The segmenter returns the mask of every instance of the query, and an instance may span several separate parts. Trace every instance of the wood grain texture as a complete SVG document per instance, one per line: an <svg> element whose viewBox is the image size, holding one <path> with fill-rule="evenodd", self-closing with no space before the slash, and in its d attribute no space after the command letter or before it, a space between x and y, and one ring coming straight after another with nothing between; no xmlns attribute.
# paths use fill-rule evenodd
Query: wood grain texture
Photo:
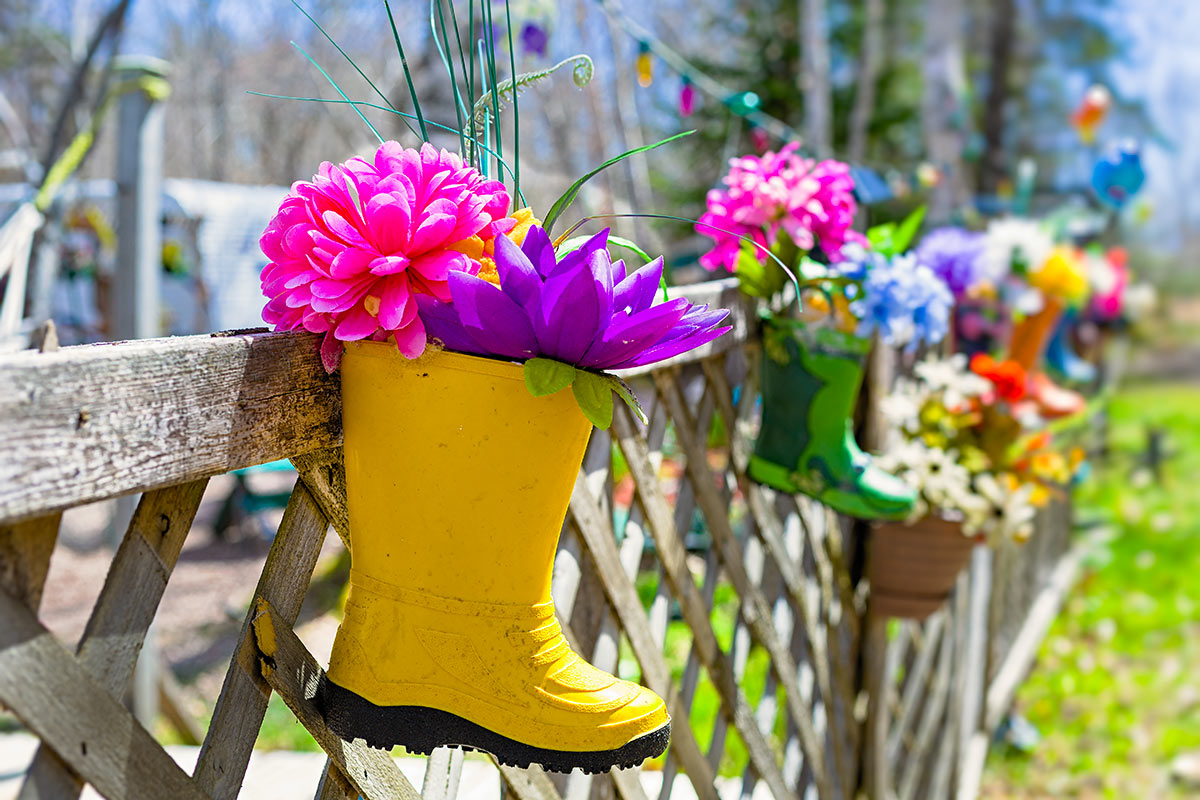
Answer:
<svg viewBox="0 0 1200 800"><path fill-rule="evenodd" d="M202 498L208 478L181 485L152 491L142 496L114 558L79 645L77 653L80 664L114 698L122 698L130 686L143 643ZM83 783L47 745L40 745L20 791L19 800L78 798Z"/></svg>
<svg viewBox="0 0 1200 800"><path fill-rule="evenodd" d="M705 758L688 724L689 710L682 702L673 683L661 649L652 632L634 584L625 573L610 524L605 521L587 487L586 475L580 471L570 505L571 514L578 526L587 549L604 581L605 590L642 669L643 683L665 700L673 720L672 747L682 762L701 800L717 800L715 782L716 774Z"/></svg>
<svg viewBox="0 0 1200 800"><path fill-rule="evenodd" d="M182 337L68 347L53 353L22 352L0 356L0 441L4 442L5 458L0 459L0 521L21 520L97 500L188 481L340 444L340 397L337 377L325 374L317 354L317 336L290 332Z"/></svg>
<svg viewBox="0 0 1200 800"><path fill-rule="evenodd" d="M148 798L169 798L173 800L205 800L206 796L137 722L50 632L40 625L26 606L6 591L0 589L0 698L29 728L60 755L72 769L109 800L144 800Z"/></svg>
<svg viewBox="0 0 1200 800"><path fill-rule="evenodd" d="M346 478L342 447L334 447L291 457L293 466L348 551L350 544L348 507L346 497Z"/></svg>
<svg viewBox="0 0 1200 800"><path fill-rule="evenodd" d="M271 688L262 676L251 625L257 612L253 602L249 609L202 747L194 775L199 786L216 800L236 798L266 710ZM308 489L299 481L295 487L263 569L254 596L269 602L286 628L294 625L309 584L329 523Z"/></svg>
<svg viewBox="0 0 1200 800"><path fill-rule="evenodd" d="M291 629L291 623L265 599L258 597L255 603L255 614L251 629L258 667L263 678L278 693L299 721L328 755L331 763L365 800L420 800L421 796L403 775L387 751L370 748L360 740L350 743L342 740L328 728L314 701L322 670Z"/></svg>
<svg viewBox="0 0 1200 800"><path fill-rule="evenodd" d="M54 512L43 516L23 521L0 525L0 588L5 588L27 607L36 613L39 607L52 552L56 543L62 512Z"/></svg>
<svg viewBox="0 0 1200 800"><path fill-rule="evenodd" d="M712 627L708 611L686 563L686 552L676 530L670 505L656 476L651 470L645 443L637 434L627 409L619 407L614 415L613 429L636 486L639 500L646 512L647 519L665 574L693 636L693 643L722 701L722 709L745 743L754 766L777 798L788 797L789 793L771 747L760 729L742 689L737 684L732 665L721 650Z"/></svg>
<svg viewBox="0 0 1200 800"><path fill-rule="evenodd" d="M721 557L723 565L741 600L741 614L753 636L767 650L776 673L782 678L780 682L819 792L828 797L832 796L832 788L826 767L826 752L812 725L812 706L800 694L796 679L798 672L797 664L771 624L771 610L762 594L747 574L728 516L727 506L717 492L717 483L707 460L707 454L697 426L673 377L667 371L655 374L659 390L676 423L676 435L686 458L685 466Z"/></svg>

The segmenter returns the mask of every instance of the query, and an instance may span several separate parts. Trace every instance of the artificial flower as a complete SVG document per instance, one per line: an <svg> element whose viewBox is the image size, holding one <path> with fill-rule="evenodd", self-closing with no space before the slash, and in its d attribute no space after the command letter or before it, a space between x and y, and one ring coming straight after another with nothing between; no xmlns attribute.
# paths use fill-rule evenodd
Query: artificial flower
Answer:
<svg viewBox="0 0 1200 800"><path fill-rule="evenodd" d="M417 299L429 334L452 350L520 360L542 357L597 371L634 367L673 357L712 340L731 329L720 325L729 311L690 304L685 297L654 304L664 266L661 257L627 276L624 261L612 262L607 249L608 229L589 238L582 246L558 259L546 231L532 225L520 247L502 235L495 240L495 258L500 282L499 287L465 271L449 275L450 303L428 294Z"/></svg>
<svg viewBox="0 0 1200 800"><path fill-rule="evenodd" d="M1016 268L1023 271L1041 264L1053 249L1053 239L1037 222L1021 218L1009 217L991 221L988 226L985 237L982 267L991 275L1003 278Z"/></svg>
<svg viewBox="0 0 1200 800"><path fill-rule="evenodd" d="M992 385L998 398L1011 403L1023 399L1027 392L1028 380L1026 371L1020 364L1012 360L998 361L986 353L980 353L971 358L970 367L971 371L989 381Z"/></svg>
<svg viewBox="0 0 1200 800"><path fill-rule="evenodd" d="M818 247L834 262L847 241L859 241L862 237L850 229L857 207L853 194L854 184L847 164L831 160L817 162L797 155L798 143L790 143L779 151L731 159L729 172L724 179L725 188L711 190L707 197L707 210L698 221L696 231L715 240L714 247L699 260L710 271L721 267L736 272L744 235L765 247L774 246L782 230L802 252ZM756 248L755 255L761 263L766 263L766 255Z"/></svg>
<svg viewBox="0 0 1200 800"><path fill-rule="evenodd" d="M425 144L419 152L391 141L383 143L370 161L357 157L337 166L325 161L311 182L296 182L259 241L270 262L261 273L262 289L269 299L262 317L277 330L301 328L326 335L320 352L326 369L332 372L341 360L341 342L361 339L392 340L404 356L414 358L425 350L426 334L415 300L420 295L450 300L449 276L475 273L481 265L471 254L478 238L481 252L486 242L513 225L504 219L510 199L502 184L485 178L456 155Z"/></svg>
<svg viewBox="0 0 1200 800"><path fill-rule="evenodd" d="M1036 510L1031 501L1035 486L1031 483L1020 483L1012 474L1004 473L998 478L988 472L975 477L974 484L975 492L990 503L990 507L983 517L975 520L975 530L991 538L1011 538L1021 541L1028 539L1032 534Z"/></svg>
<svg viewBox="0 0 1200 800"><path fill-rule="evenodd" d="M1077 251L1066 247L1056 247L1040 265L1030 271L1028 276L1030 285L1042 292L1046 296L1055 298L1067 304L1076 305L1087 297L1088 289L1088 282L1082 259Z"/></svg>
<svg viewBox="0 0 1200 800"><path fill-rule="evenodd" d="M954 355L947 359L939 359L931 356L914 365L914 373L927 388L928 392L941 394L945 408L953 412L969 408L971 400L984 394L991 386L984 378L967 370L967 357L962 353Z"/></svg>
<svg viewBox="0 0 1200 800"><path fill-rule="evenodd" d="M919 263L914 255L906 253L873 265L868 271L860 291L850 305L851 310L859 320L857 335L865 337L878 332L885 343L891 346L905 346L910 353L922 344L932 345L941 341L948 332L953 296L946 284L927 267Z"/></svg>
<svg viewBox="0 0 1200 800"><path fill-rule="evenodd" d="M1127 252L1122 248L1112 248L1105 255L1091 254L1088 260L1088 276L1091 292L1091 309L1098 318L1111 321L1117 319L1122 313L1126 291L1130 279Z"/></svg>
<svg viewBox="0 0 1200 800"><path fill-rule="evenodd" d="M957 299L987 291L1002 279L1006 272L988 268L995 265L983 258L986 247L986 235L956 227L943 227L926 234L915 251L919 262L927 266L946 283Z"/></svg>

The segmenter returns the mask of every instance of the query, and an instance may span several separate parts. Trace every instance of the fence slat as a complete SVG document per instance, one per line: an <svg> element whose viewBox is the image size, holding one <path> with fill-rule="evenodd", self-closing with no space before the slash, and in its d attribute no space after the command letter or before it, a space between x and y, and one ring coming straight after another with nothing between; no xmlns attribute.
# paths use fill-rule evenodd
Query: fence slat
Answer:
<svg viewBox="0 0 1200 800"><path fill-rule="evenodd" d="M36 613L39 607L52 552L54 548L61 520L61 511L35 518L0 526L0 587L5 587L20 601Z"/></svg>
<svg viewBox="0 0 1200 800"><path fill-rule="evenodd" d="M5 590L0 589L0 700L79 774L109 800L143 800L147 798L170 798L174 800L205 800L205 795L158 744L53 635L38 623L31 611Z"/></svg>
<svg viewBox="0 0 1200 800"><path fill-rule="evenodd" d="M421 796L402 774L388 752L368 747L359 740L349 743L342 740L327 727L314 699L322 671L313 657L304 647L280 612L267 600L257 596L251 632L258 667L263 678L278 693L299 721L328 755L336 769L366 800L420 800ZM454 794L429 795L426 800L437 797L452 800ZM443 773L443 791L447 777Z"/></svg>
<svg viewBox="0 0 1200 800"><path fill-rule="evenodd" d="M757 726L752 710L736 680L731 665L720 648L708 616L708 611L686 565L686 554L675 527L669 504L655 475L651 472L645 443L636 433L624 407L615 410L613 428L637 488L637 496L643 507L668 581L694 637L694 643L723 702L723 708L745 743L759 773L768 784L776 798L787 798L789 793L770 746ZM680 434L682 426L677 417L676 434Z"/></svg>
<svg viewBox="0 0 1200 800"><path fill-rule="evenodd" d="M669 373L662 372L655 375L659 389L676 423L676 435L686 458L686 469L696 490L698 502L707 520L727 572L742 601L741 613L753 635L765 648L777 673L783 678L781 685L820 793L832 797L832 789L826 769L824 748L820 745L811 720L812 709L800 695L795 677L798 673L798 666L772 626L770 609L761 593L748 576L724 505L716 488L716 480L708 464L700 431L684 402L677 383Z"/></svg>
<svg viewBox="0 0 1200 800"><path fill-rule="evenodd" d="M257 653L250 630L256 611L253 603L248 612L200 753L195 772L197 784L216 800L236 797L272 691L259 672ZM329 524L313 497L303 483L298 482L293 491L278 532L266 560L255 594L270 603L287 628L294 624L308 587L321 545Z"/></svg>
<svg viewBox="0 0 1200 800"><path fill-rule="evenodd" d="M650 624L633 583L625 574L612 533L587 489L586 476L580 471L569 507L586 547L603 579L608 598L619 618L641 667L644 684L666 700L673 721L671 746L676 750L701 800L719 800L715 788L715 775L702 754L690 726L687 707L682 704L677 690L673 685L664 657L650 629ZM622 412L618 409L615 418Z"/></svg>
<svg viewBox="0 0 1200 800"><path fill-rule="evenodd" d="M324 373L317 352L317 336L291 332L272 334L195 336L70 347L51 353L24 352L0 358L0 441L5 442L5 458L0 460L0 521L18 520L137 491L177 484L340 444L340 397L337 379Z"/></svg>
<svg viewBox="0 0 1200 800"><path fill-rule="evenodd" d="M77 650L79 662L105 690L115 697L122 697L129 688L144 640L184 543L208 482L206 478L183 485L156 490L142 496L114 558ZM82 791L82 783L49 747L40 745L19 794L19 800L74 798Z"/></svg>

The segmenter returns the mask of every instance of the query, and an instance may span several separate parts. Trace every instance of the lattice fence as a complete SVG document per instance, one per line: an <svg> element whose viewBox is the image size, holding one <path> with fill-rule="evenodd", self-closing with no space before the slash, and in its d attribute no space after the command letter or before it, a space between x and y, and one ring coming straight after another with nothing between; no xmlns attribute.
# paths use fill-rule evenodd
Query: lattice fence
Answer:
<svg viewBox="0 0 1200 800"><path fill-rule="evenodd" d="M387 754L335 738L312 703L324 653L310 654L292 632L327 530L347 536L338 385L320 368L313 337L299 334L236 333L15 354L0 362L0 698L43 742L25 781L21 798L75 797L85 781L110 798L231 798L237 795L272 691L278 693L329 756L317 797L454 800L460 783L462 752L441 749L429 758L422 793L412 787ZM503 788L522 800L789 797L850 798L865 787L875 797L938 798L969 791L980 738L1006 706L1029 661L1012 660L1045 593L1071 581L1058 564L1067 546L1068 521L1049 517L1029 547L992 555L980 550L949 605L922 624L885 622L869 615L867 587L856 580L864 543L847 521L803 497L783 497L746 480L745 470L756 422L758 349L750 317L731 283L691 286L689 297L735 308L733 333L668 365L627 373L650 417L644 427L619 405L611 432L594 433L576 486L555 567L554 600L572 645L599 667L643 682L666 698L674 721L671 749L657 764L593 777L499 767ZM129 688L137 657L210 475L288 457L300 475L265 563L193 774L185 774L118 701ZM36 620L39 597L63 509L138 491L144 492L76 653L70 653Z"/></svg>

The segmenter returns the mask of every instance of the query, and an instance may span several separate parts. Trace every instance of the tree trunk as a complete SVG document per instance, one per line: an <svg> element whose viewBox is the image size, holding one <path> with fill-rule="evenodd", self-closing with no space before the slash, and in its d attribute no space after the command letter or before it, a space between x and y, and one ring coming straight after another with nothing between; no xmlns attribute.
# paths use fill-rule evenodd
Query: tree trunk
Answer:
<svg viewBox="0 0 1200 800"><path fill-rule="evenodd" d="M983 133L985 144L979 168L979 183L981 191L993 194L1006 173L1005 142L1005 114L1010 94L1009 75L1014 43L1016 10L1014 0L992 0L991 4L993 9L989 55L988 90L983 115Z"/></svg>
<svg viewBox="0 0 1200 800"><path fill-rule="evenodd" d="M925 82L922 113L927 156L939 173L939 180L932 189L929 202L929 220L933 223L945 223L955 211L969 200L962 159L965 136L966 109L965 104L966 84L963 35L964 0L928 0L924 42L924 74Z"/></svg>
<svg viewBox="0 0 1200 800"><path fill-rule="evenodd" d="M804 95L806 145L808 150L820 157L831 155L832 123L832 110L830 80L830 61L825 0L801 0L802 73L800 77L800 87Z"/></svg>
<svg viewBox="0 0 1200 800"><path fill-rule="evenodd" d="M847 154L850 163L859 163L866 157L870 122L874 108L878 75L882 60L884 45L884 23L886 12L886 0L865 0L863 32L856 91L851 115Z"/></svg>

